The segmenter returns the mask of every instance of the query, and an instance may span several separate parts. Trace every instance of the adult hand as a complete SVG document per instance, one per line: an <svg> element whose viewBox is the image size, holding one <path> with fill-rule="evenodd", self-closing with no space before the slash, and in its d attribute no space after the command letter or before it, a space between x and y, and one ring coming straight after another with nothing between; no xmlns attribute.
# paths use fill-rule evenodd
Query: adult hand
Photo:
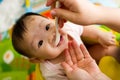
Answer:
<svg viewBox="0 0 120 80"><path fill-rule="evenodd" d="M120 25L119 20L120 22L120 9L118 8L112 8L108 7L100 6L93 5L93 4L88 1L90 0L59 0L57 1L61 2L61 8L53 9L51 12L52 15L59 17L63 19L71 21L71 22L83 25L98 24L102 24L107 26L119 32L120 32ZM55 2L58 0L47 0L47 4L45 5L49 6L53 6L51 7L54 8Z"/></svg>
<svg viewBox="0 0 120 80"><path fill-rule="evenodd" d="M91 76L91 74L90 76L88 72L84 70L79 68L76 64L73 64L72 66L67 62L63 62L62 65L66 73L68 78L70 79L68 80L94 80Z"/></svg>
<svg viewBox="0 0 120 80"><path fill-rule="evenodd" d="M87 78L90 80L111 80L111 79L101 72L98 66L95 61L89 54L89 53L83 44L80 45L80 48L74 39L71 44L70 42L69 45L68 51L65 52L65 62L62 63L63 68L64 68L67 75L71 80L87 80ZM85 75L85 76L78 76L81 74ZM86 75L86 78L85 77Z"/></svg>
<svg viewBox="0 0 120 80"><path fill-rule="evenodd" d="M101 72L98 66L93 58L92 58L87 50L83 44L79 45L81 46L79 47L75 40L73 40L72 44L69 44L69 52L72 57L71 57L74 64L77 64L79 68L80 68L86 71L93 77L95 77L95 75L100 74L98 73L102 73Z"/></svg>
<svg viewBox="0 0 120 80"><path fill-rule="evenodd" d="M54 17L55 16L59 17L63 19L65 19L78 24L86 25L95 23L96 20L100 18L96 17L98 18L94 17L99 14L96 14L100 12L97 11L97 6L94 5L87 0L58 0L60 2L61 4L61 8L59 8L53 9L56 1L58 1L56 0L47 0L47 4L45 5L50 6L52 6L53 11L52 9L51 13Z"/></svg>
<svg viewBox="0 0 120 80"><path fill-rule="evenodd" d="M90 74L85 70L78 67L77 63L73 63L75 62L72 60L75 60L71 58L76 58L74 59L78 58L74 55L70 55L70 52L67 50L65 50L65 60L66 61L62 62L62 65L65 71L67 76L69 79L70 80L94 80Z"/></svg>

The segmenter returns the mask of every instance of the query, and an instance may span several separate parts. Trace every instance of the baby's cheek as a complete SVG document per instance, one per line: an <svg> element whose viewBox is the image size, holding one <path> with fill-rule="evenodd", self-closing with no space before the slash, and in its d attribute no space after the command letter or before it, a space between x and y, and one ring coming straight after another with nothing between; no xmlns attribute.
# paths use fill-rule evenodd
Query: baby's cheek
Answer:
<svg viewBox="0 0 120 80"><path fill-rule="evenodd" d="M56 48L53 48L49 49L47 53L48 53L48 57L52 58L56 58L58 56L59 52L59 50L54 49Z"/></svg>

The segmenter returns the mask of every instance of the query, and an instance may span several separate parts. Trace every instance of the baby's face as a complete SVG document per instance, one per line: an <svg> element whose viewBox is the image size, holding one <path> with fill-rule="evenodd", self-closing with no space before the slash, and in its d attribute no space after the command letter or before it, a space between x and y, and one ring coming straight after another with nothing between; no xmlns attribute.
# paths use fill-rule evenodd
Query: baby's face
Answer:
<svg viewBox="0 0 120 80"><path fill-rule="evenodd" d="M55 58L67 48L68 44L67 35L66 33L62 34L64 33L60 33L61 35L60 40L58 44L59 45L55 45L56 33L55 26L52 20L50 20L41 16L33 16L30 18L31 19L26 21L27 33L26 31L24 39L27 49L28 47L29 53L33 55L33 58L38 57L36 58L46 59L50 59Z"/></svg>

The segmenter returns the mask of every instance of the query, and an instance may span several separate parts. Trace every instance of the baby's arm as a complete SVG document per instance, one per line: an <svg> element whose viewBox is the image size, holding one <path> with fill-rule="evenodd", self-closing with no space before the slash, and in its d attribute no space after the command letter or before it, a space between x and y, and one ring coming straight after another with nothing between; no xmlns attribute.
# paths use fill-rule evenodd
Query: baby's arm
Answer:
<svg viewBox="0 0 120 80"><path fill-rule="evenodd" d="M106 47L110 45L115 45L115 35L114 35L110 32L106 32L102 31L95 26L93 25L89 25L91 26L86 26L84 27L82 37L85 41L86 38L89 43L90 40L90 43L99 43L103 46Z"/></svg>

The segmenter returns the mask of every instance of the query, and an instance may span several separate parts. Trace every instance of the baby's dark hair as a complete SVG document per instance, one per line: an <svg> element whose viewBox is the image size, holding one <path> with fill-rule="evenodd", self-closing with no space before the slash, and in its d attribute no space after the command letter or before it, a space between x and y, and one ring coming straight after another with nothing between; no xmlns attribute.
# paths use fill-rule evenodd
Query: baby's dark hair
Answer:
<svg viewBox="0 0 120 80"><path fill-rule="evenodd" d="M21 44L24 39L23 37L27 29L26 26L25 21L30 18L30 17L34 15L37 16L42 16L39 14L30 12L28 13L23 14L23 15L18 19L13 27L12 34L12 43L15 50L19 53L25 56L30 57L30 53L29 55L28 53L25 49L23 45ZM24 43L23 42L23 44L24 44Z"/></svg>

